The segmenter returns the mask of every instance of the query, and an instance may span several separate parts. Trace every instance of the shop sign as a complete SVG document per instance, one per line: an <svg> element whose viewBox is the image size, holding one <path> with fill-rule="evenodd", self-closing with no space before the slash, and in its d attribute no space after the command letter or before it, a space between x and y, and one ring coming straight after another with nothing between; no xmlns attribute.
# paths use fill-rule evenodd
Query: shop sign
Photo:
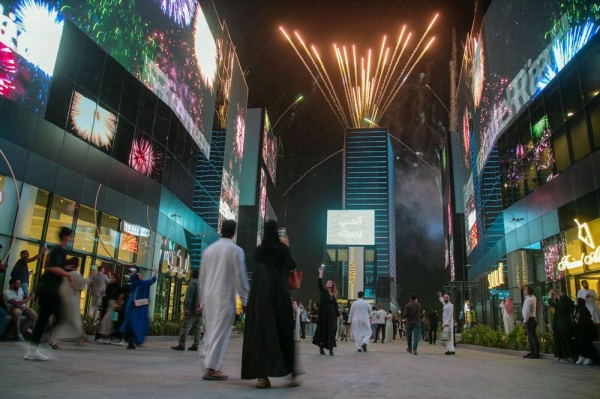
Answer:
<svg viewBox="0 0 600 399"><path fill-rule="evenodd" d="M586 245L594 251L588 254L581 254L579 259L574 258L572 255L568 254L562 257L560 262L558 264L558 270L563 271L567 269L571 269L581 267L585 264L589 266L596 263L600 263L600 246L596 247L588 223L579 223L577 219L574 219L578 227L578 238Z"/></svg>
<svg viewBox="0 0 600 399"><path fill-rule="evenodd" d="M131 235L139 237L150 237L150 230L134 224L126 222L127 221L122 221L122 232L124 232Z"/></svg>
<svg viewBox="0 0 600 399"><path fill-rule="evenodd" d="M499 286L504 284L504 267L502 262L500 262L499 267L495 270L488 274L488 289L492 289Z"/></svg>
<svg viewBox="0 0 600 399"><path fill-rule="evenodd" d="M179 274L180 277L183 277L188 274L189 270L189 264L190 260L188 255L184 261L183 257L181 254L181 248L177 252L173 251L164 251L164 257L167 262L168 268L168 272L175 274Z"/></svg>
<svg viewBox="0 0 600 399"><path fill-rule="evenodd" d="M505 299L509 297L509 290L503 290L493 289L491 290L490 291L490 296L492 297L496 295L499 297L497 298L502 300Z"/></svg>

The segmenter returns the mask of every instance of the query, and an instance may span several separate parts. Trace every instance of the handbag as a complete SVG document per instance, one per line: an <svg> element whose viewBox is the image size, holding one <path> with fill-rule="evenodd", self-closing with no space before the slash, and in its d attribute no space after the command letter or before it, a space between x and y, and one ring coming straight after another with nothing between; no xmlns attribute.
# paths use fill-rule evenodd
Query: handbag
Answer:
<svg viewBox="0 0 600 399"><path fill-rule="evenodd" d="M450 331L449 329L445 329L441 331L439 337L437 338L441 341L449 341L451 337L450 336Z"/></svg>
<svg viewBox="0 0 600 399"><path fill-rule="evenodd" d="M137 288L136 291L134 294L134 306L138 307L143 306L149 305L149 298L135 299L135 294L137 294Z"/></svg>
<svg viewBox="0 0 600 399"><path fill-rule="evenodd" d="M303 272L297 269L292 269L289 274L288 279L289 289L293 290L298 289L300 288L302 280Z"/></svg>

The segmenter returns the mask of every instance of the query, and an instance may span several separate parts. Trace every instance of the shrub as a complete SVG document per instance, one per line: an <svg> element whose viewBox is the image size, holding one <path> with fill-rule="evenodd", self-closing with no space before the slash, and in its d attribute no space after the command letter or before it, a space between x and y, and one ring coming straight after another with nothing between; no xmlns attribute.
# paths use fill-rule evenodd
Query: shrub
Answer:
<svg viewBox="0 0 600 399"><path fill-rule="evenodd" d="M155 318L151 321L148 335L153 336L175 336L179 335L180 325L180 321L171 320L164 320L160 318Z"/></svg>
<svg viewBox="0 0 600 399"><path fill-rule="evenodd" d="M521 326L517 326L507 335L500 331L496 331L488 326L475 326L467 330L464 330L462 334L462 342L466 344L487 347L502 349L506 349L522 351L528 349L528 341L526 331ZM540 342L540 353L554 353L554 337L552 333L547 333L541 334L538 330L537 335Z"/></svg>

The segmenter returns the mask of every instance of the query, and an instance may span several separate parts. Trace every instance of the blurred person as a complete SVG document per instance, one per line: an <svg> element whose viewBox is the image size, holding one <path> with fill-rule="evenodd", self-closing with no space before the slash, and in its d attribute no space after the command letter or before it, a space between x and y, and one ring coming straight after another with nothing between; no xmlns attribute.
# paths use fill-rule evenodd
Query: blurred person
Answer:
<svg viewBox="0 0 600 399"><path fill-rule="evenodd" d="M220 369L229 341L232 325L235 317L236 295L239 295L244 313L248 300L249 285L247 277L244 251L232 241L236 233L236 222L232 220L226 220L222 222L221 233L221 238L206 248L202 257L202 265L200 273L200 291L205 331L203 348L206 352L204 363L206 370L203 380L225 380L229 377L222 373ZM287 305L291 307L289 293L286 299ZM288 318L291 324L291 312Z"/></svg>
<svg viewBox="0 0 600 399"><path fill-rule="evenodd" d="M117 275L111 274L110 277L110 281L105 290L105 295L103 299L103 316L101 320L99 329L100 339L95 342L103 344L111 344L111 339L114 334L115 315L118 316L118 308L117 303L118 299L121 294L121 287L119 283L119 279Z"/></svg>
<svg viewBox="0 0 600 399"><path fill-rule="evenodd" d="M306 337L307 320L308 320L307 314L307 310L304 307L302 303L301 302L299 306L300 308L300 323L301 335L301 339L305 339Z"/></svg>
<svg viewBox="0 0 600 399"><path fill-rule="evenodd" d="M378 326L378 320L379 316L378 309L376 306L372 306L372 309L370 314L370 318L372 333L371 338L375 341L372 343L376 343L376 334Z"/></svg>
<svg viewBox="0 0 600 399"><path fill-rule="evenodd" d="M575 349L572 340L574 336L574 328L573 319L574 307L573 303L568 297L558 290L551 289L549 293L548 303L550 307L554 308L554 316L552 319L552 326L554 337L554 352L559 361L566 362L574 362L575 354Z"/></svg>
<svg viewBox="0 0 600 399"><path fill-rule="evenodd" d="M423 311L421 321L421 335L422 339L424 342L429 340L429 321L426 315L425 316L425 311Z"/></svg>
<svg viewBox="0 0 600 399"><path fill-rule="evenodd" d="M522 307L523 325L527 332L529 347L529 352L522 357L526 358L539 359L540 344L536 334L536 328L537 324L536 317L536 306L537 298L533 295L534 291L532 287L526 287L526 297Z"/></svg>
<svg viewBox="0 0 600 399"><path fill-rule="evenodd" d="M501 309L505 333L508 335L514 328L514 301L509 297L501 301L500 306Z"/></svg>
<svg viewBox="0 0 600 399"><path fill-rule="evenodd" d="M9 315L12 317L13 340L22 342L25 341L21 331L27 331L30 326L34 325L38 316L34 310L27 306L27 302L31 301L35 298L35 294L31 294L30 296L25 295L22 289L20 280L16 278L11 278L9 281L9 287L3 294L3 299ZM21 316L26 315L26 319L21 325ZM0 337L3 333L5 328L3 325L0 331Z"/></svg>
<svg viewBox="0 0 600 399"><path fill-rule="evenodd" d="M189 333L190 329L193 329L194 335L194 343L187 349L191 351L198 351L201 337L202 313L202 309L199 305L199 296L198 287L199 269L194 269L191 273L191 280L187 288L183 304L184 310L184 315L182 320L178 345L171 347L174 350L185 350L186 339Z"/></svg>
<svg viewBox="0 0 600 399"><path fill-rule="evenodd" d="M586 305L592 317L593 322L596 324L600 324L600 310L597 303L598 298L598 294L594 290L589 288L588 280L582 280L581 283L582 287L577 294L577 298L582 298L586 303Z"/></svg>
<svg viewBox="0 0 600 399"><path fill-rule="evenodd" d="M319 309L318 322L314 337L312 342L319 347L321 355L325 355L324 349L329 349L329 356L334 356L333 348L336 347L336 330L337 322L341 317L337 304L337 290L335 282L331 280L327 281L324 288L322 280L324 268L320 266L319 271L318 286L321 293L321 301Z"/></svg>
<svg viewBox="0 0 600 399"><path fill-rule="evenodd" d="M385 337L386 337L385 330L386 321L387 313L382 307L378 307L377 310L377 327L376 329L374 343L376 343L379 338L381 332L381 343L384 343Z"/></svg>
<svg viewBox="0 0 600 399"><path fill-rule="evenodd" d="M0 307L0 342L3 338L4 332L6 328L7 317L7 313L4 309ZM6 266L2 264L2 257L0 256L0 274L4 274L6 272L7 268ZM3 250L3 247L0 243L0 254L1 254ZM2 281L4 281L4 276L2 276Z"/></svg>
<svg viewBox="0 0 600 399"><path fill-rule="evenodd" d="M55 323L60 321L61 302L59 290L63 276L73 280L74 276L65 269L67 259L65 249L73 240L73 232L70 228L62 227L59 231L58 236L60 243L50 251L50 254L46 261L44 272L37 282L36 291L36 295L38 299L39 311L37 320L33 330L31 343L28 351L24 358L27 360L48 360L48 357L39 352L39 344L45 328L48 326L50 317L54 317Z"/></svg>
<svg viewBox="0 0 600 399"><path fill-rule="evenodd" d="M392 319L393 329L393 340L396 340L399 328L399 324L400 324L397 316L394 314Z"/></svg>
<svg viewBox="0 0 600 399"><path fill-rule="evenodd" d="M28 268L28 264L35 261L46 252L46 248L44 245L40 253L30 258L28 250L24 250L20 252L20 258L15 264L11 273L11 278L15 278L20 280L21 284L21 288L25 297L29 296L29 279L32 272Z"/></svg>
<svg viewBox="0 0 600 399"><path fill-rule="evenodd" d="M314 335L318 321L319 310L318 307L318 303L314 303L310 307L312 300L309 301L310 317L308 321L309 332L310 330L309 335L311 339L315 336Z"/></svg>
<svg viewBox="0 0 600 399"><path fill-rule="evenodd" d="M79 258L73 257L66 261L65 269L71 275L70 278L63 277L60 286L59 291L61 302L61 315L59 321L53 325L49 333L49 345L54 349L62 349L58 344L58 340L75 340L78 346L84 346L87 340L87 337L84 331L80 308L81 292L86 289L89 280L84 278L77 270L79 267Z"/></svg>
<svg viewBox="0 0 600 399"><path fill-rule="evenodd" d="M447 293L442 296L441 292L438 292L438 297L443 306L442 323L443 330L450 333L449 339L446 343L446 350L445 355L455 355L454 340L454 309L453 305L450 301L450 297Z"/></svg>
<svg viewBox="0 0 600 399"><path fill-rule="evenodd" d="M388 339L388 341L392 339L394 327L393 324L393 316L391 310L387 312L386 319L385 327L386 331L385 330L385 335Z"/></svg>
<svg viewBox="0 0 600 399"><path fill-rule="evenodd" d="M154 270L152 279L147 280L143 280L137 267L132 267L128 269L130 273L130 294L125 305L125 320L121 327L121 332L124 333L124 338L128 345L126 349L136 349L136 345L138 346L144 343L150 325L149 314L149 302L150 288L157 280L157 270ZM135 301L143 301L137 303Z"/></svg>
<svg viewBox="0 0 600 399"><path fill-rule="evenodd" d="M341 336L341 340L344 341L348 342L349 332L350 328L349 321L349 309L345 308L342 313L342 320L341 329L342 331Z"/></svg>
<svg viewBox="0 0 600 399"><path fill-rule="evenodd" d="M258 379L256 388L267 388L271 386L269 377L280 377L291 375L291 380L287 386L297 386L299 382L297 378L295 350L294 345L295 336L294 323L299 330L298 318L294 312L290 297L288 278L291 271L296 268L296 263L292 257L289 247L289 237L285 235L279 236L277 221L270 220L265 224L263 239L255 254L257 268L253 276L247 308L246 326L243 345L241 379Z"/></svg>
<svg viewBox="0 0 600 399"><path fill-rule="evenodd" d="M111 339L111 344L122 346L127 344L124 339L124 335L122 331L122 327L125 321L125 305L127 304L130 293L130 274L124 275L125 283L120 288L120 292L115 306L116 312L117 310L116 321L114 327L114 333Z"/></svg>
<svg viewBox="0 0 600 399"><path fill-rule="evenodd" d="M294 326L294 341L299 343L301 334L300 329L300 309L296 301L292 301L293 316Z"/></svg>
<svg viewBox="0 0 600 399"><path fill-rule="evenodd" d="M580 356L575 364L590 365L599 357L592 342L598 339L598 332L586 302L584 298L579 297L577 300L577 304L575 307L574 320L575 322L577 350Z"/></svg>
<svg viewBox="0 0 600 399"><path fill-rule="evenodd" d="M422 309L420 304L417 300L416 294L412 293L410 296L410 300L405 307L404 311L404 315L406 323L407 346L406 351L415 355L417 355L418 344L419 342Z"/></svg>
<svg viewBox="0 0 600 399"><path fill-rule="evenodd" d="M96 266L91 266L92 273L89 284L90 288L90 293L91 301L89 309L88 314L95 319L98 317L101 311L101 306L103 298L105 294L106 287L110 282L107 270L101 266L96 272ZM102 318L102 315L99 316Z"/></svg>
<svg viewBox="0 0 600 399"><path fill-rule="evenodd" d="M428 318L429 320L429 328L430 332L429 337L429 344L433 344L436 345L437 336L438 322L438 316L437 311L433 310L432 308Z"/></svg>
<svg viewBox="0 0 600 399"><path fill-rule="evenodd" d="M357 295L359 299L354 302L351 307L348 318L348 322L351 328L356 347L359 352L367 352L367 347L370 341L371 334L372 334L370 317L371 307L364 299L364 291L359 291Z"/></svg>

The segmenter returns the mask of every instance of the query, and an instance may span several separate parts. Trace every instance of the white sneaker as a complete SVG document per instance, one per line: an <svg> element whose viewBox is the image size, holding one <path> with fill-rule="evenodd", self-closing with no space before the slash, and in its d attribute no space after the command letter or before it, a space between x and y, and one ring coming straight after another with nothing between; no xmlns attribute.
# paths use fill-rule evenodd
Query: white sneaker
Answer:
<svg viewBox="0 0 600 399"><path fill-rule="evenodd" d="M593 364L593 360L589 358L586 358L584 362L583 361L583 365L589 365Z"/></svg>
<svg viewBox="0 0 600 399"><path fill-rule="evenodd" d="M33 360L46 361L50 359L46 356L42 354L37 350L35 351L29 350L25 356L24 357L25 360Z"/></svg>
<svg viewBox="0 0 600 399"><path fill-rule="evenodd" d="M96 340L96 343L101 344L110 344L110 341L106 339L101 339L103 338Z"/></svg>
<svg viewBox="0 0 600 399"><path fill-rule="evenodd" d="M577 359L576 364L583 364L583 363L585 360L586 359L582 356L579 356L578 361Z"/></svg>

